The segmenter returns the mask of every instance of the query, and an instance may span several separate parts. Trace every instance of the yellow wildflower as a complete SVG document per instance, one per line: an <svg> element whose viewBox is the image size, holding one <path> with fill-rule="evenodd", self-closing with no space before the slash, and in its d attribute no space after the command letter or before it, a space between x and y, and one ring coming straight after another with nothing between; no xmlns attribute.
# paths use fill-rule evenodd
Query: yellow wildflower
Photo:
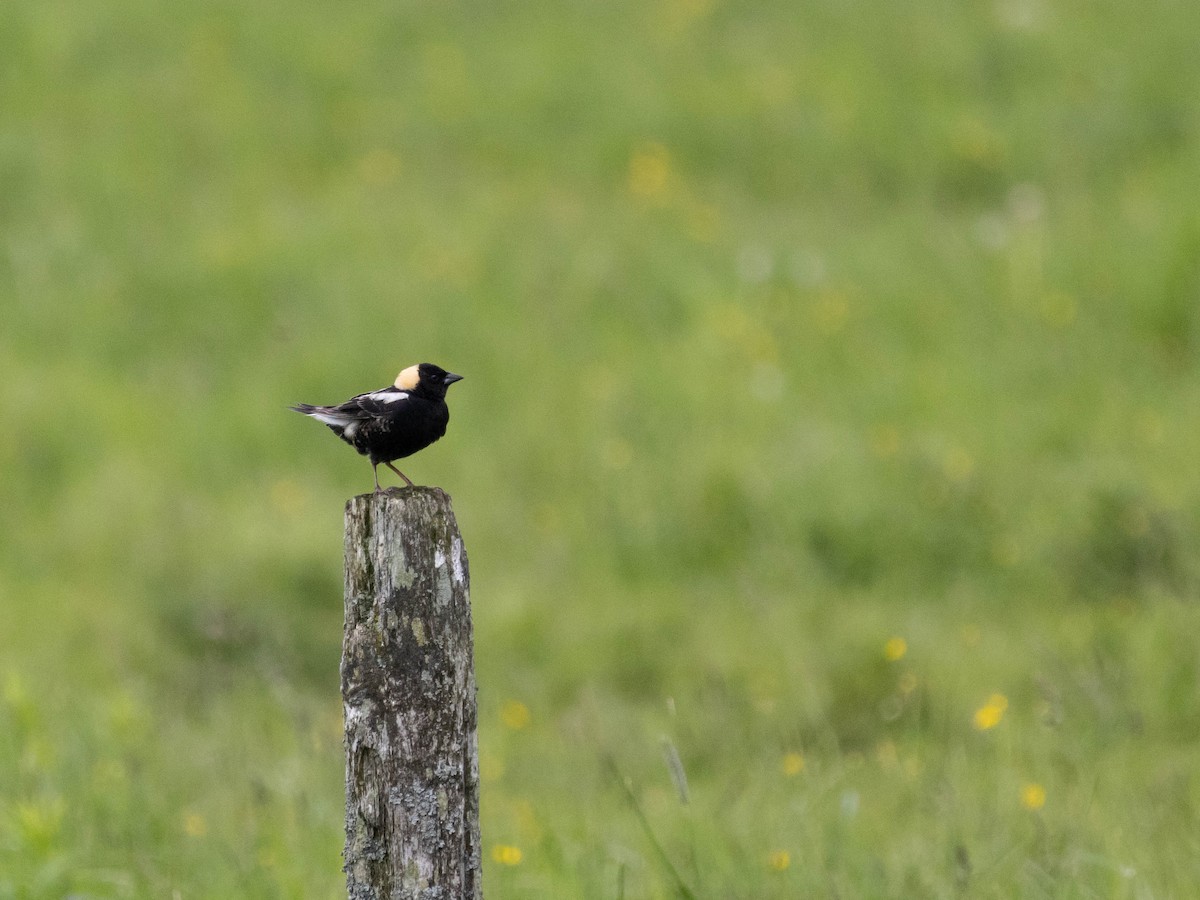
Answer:
<svg viewBox="0 0 1200 900"><path fill-rule="evenodd" d="M785 775L791 777L799 774L805 767L805 761L802 755L798 752L793 751L785 754L782 763L782 769Z"/></svg>
<svg viewBox="0 0 1200 900"><path fill-rule="evenodd" d="M907 642L903 637L897 636L893 636L886 641L884 645L883 652L886 659L891 662L897 661L903 658L907 652Z"/></svg>
<svg viewBox="0 0 1200 900"><path fill-rule="evenodd" d="M973 718L974 726L977 730L986 731L998 725L1002 719L1008 705L1007 699L1003 694L995 693L990 696L985 704L976 710Z"/></svg>
<svg viewBox="0 0 1200 900"><path fill-rule="evenodd" d="M1046 793L1044 787L1038 783L1030 783L1023 784L1021 789L1020 798L1021 805L1026 809L1032 811L1040 810L1044 806L1046 799Z"/></svg>
<svg viewBox="0 0 1200 900"><path fill-rule="evenodd" d="M502 723L511 730L520 730L528 726L531 721L531 714L529 708L523 703L517 700L510 700L505 702L501 708L500 713Z"/></svg>
<svg viewBox="0 0 1200 900"><path fill-rule="evenodd" d="M199 838L207 835L207 823L205 818L200 814L193 812L187 812L183 818L183 830L190 837Z"/></svg>
<svg viewBox="0 0 1200 900"><path fill-rule="evenodd" d="M767 862L770 869L777 871L784 871L790 867L790 854L785 850L775 850L768 855Z"/></svg>
<svg viewBox="0 0 1200 900"><path fill-rule="evenodd" d="M517 846L498 844L492 848L492 859L499 864L507 866L516 866L522 861L523 857L522 851Z"/></svg>

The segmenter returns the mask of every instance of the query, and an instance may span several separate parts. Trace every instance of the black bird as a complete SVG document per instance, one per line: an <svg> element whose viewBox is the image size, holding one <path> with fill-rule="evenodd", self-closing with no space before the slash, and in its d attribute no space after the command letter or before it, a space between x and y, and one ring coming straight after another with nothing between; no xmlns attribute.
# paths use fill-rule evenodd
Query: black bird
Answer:
<svg viewBox="0 0 1200 900"><path fill-rule="evenodd" d="M289 408L326 424L332 431L372 462L376 493L383 492L378 480L377 465L382 462L412 487L414 483L391 464L393 460L407 457L432 444L445 434L449 416L445 398L448 387L463 378L432 364L423 363L406 368L400 372L392 386L356 396L338 406L317 406L298 404Z"/></svg>

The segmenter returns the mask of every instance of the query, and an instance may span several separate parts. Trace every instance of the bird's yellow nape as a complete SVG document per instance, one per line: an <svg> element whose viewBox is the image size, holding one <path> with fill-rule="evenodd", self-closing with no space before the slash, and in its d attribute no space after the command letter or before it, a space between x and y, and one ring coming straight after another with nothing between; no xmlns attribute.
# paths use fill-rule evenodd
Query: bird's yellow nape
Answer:
<svg viewBox="0 0 1200 900"><path fill-rule="evenodd" d="M412 365L401 371L394 382L394 386L399 389L409 391L414 390L417 386L419 382L419 369L417 365Z"/></svg>

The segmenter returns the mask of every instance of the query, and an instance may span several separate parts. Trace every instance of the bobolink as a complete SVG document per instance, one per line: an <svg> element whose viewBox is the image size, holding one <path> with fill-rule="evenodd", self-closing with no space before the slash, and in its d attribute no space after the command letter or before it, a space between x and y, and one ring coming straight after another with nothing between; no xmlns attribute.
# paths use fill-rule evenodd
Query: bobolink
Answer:
<svg viewBox="0 0 1200 900"><path fill-rule="evenodd" d="M382 462L412 487L414 483L392 465L392 461L409 456L430 445L445 434L449 416L445 398L448 387L463 378L432 364L423 363L406 368L400 372L392 386L356 396L338 406L317 406L298 404L289 408L326 424L332 431L372 462L376 493L383 492L378 480L377 465Z"/></svg>

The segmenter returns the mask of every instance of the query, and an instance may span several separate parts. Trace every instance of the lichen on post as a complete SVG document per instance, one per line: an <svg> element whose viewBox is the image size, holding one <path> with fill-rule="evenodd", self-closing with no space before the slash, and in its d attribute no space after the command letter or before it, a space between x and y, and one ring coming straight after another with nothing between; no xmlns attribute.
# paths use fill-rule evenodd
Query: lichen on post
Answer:
<svg viewBox="0 0 1200 900"><path fill-rule="evenodd" d="M448 495L437 488L420 487L354 497L347 503L345 542L345 619L341 675L345 720L346 778L346 840L344 861L350 900L446 900L481 897L476 693L467 558Z"/></svg>

